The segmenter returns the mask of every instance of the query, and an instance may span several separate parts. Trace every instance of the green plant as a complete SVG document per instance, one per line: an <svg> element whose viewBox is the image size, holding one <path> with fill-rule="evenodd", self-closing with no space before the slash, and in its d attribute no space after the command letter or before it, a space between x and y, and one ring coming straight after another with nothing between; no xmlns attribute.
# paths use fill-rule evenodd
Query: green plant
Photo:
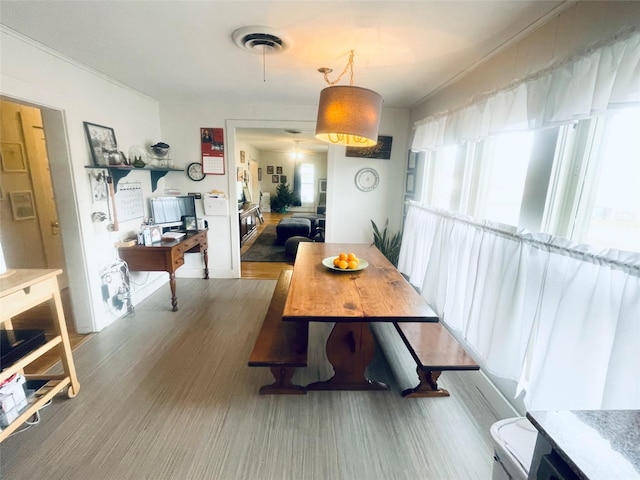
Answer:
<svg viewBox="0 0 640 480"><path fill-rule="evenodd" d="M374 237L374 244L381 252L393 265L397 267L398 263L402 237L402 232L397 232L392 235L388 233L388 218L381 233L376 223L372 220L371 221Z"/></svg>
<svg viewBox="0 0 640 480"><path fill-rule="evenodd" d="M293 205L297 202L297 196L289 186L289 184L282 183L277 186L276 191L276 195L271 198L270 202L271 210L277 212L281 212L286 211L288 206Z"/></svg>

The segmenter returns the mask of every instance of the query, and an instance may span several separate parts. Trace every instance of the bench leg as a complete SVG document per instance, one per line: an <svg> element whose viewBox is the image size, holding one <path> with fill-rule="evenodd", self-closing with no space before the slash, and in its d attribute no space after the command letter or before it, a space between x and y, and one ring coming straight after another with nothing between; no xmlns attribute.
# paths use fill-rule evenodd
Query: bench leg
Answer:
<svg viewBox="0 0 640 480"><path fill-rule="evenodd" d="M276 381L272 384L262 386L259 391L260 394L306 394L306 390L305 387L290 383L295 371L295 367L269 367Z"/></svg>
<svg viewBox="0 0 640 480"><path fill-rule="evenodd" d="M434 370L424 370L417 366L417 372L420 382L415 388L407 389L402 392L402 396L410 398L421 397L439 397L450 396L449 392L445 389L438 388L437 381L442 372Z"/></svg>

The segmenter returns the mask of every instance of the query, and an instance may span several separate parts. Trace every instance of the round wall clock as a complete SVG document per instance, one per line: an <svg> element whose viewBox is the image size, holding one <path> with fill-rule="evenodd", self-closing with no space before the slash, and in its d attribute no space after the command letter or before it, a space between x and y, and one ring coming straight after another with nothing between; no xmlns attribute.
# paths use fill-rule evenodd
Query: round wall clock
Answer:
<svg viewBox="0 0 640 480"><path fill-rule="evenodd" d="M358 189L365 192L372 191L378 186L379 182L379 176L376 170L372 168L368 167L360 170L356 173L355 178L355 183Z"/></svg>
<svg viewBox="0 0 640 480"><path fill-rule="evenodd" d="M198 163L190 163L187 168L187 174L190 179L194 181L200 181L204 179L206 175L203 171L202 164Z"/></svg>

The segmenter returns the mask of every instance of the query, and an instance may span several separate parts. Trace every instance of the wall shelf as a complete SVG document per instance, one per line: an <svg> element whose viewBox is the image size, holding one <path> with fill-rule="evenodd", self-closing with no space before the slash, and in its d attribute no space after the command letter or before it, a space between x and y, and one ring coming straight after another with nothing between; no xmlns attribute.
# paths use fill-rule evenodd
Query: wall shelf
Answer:
<svg viewBox="0 0 640 480"><path fill-rule="evenodd" d="M109 175L113 178L114 186L114 190L117 191L118 182L129 174L132 170L149 171L151 176L152 191L156 191L158 181L169 172L180 172L184 171L183 169L167 168L155 168L145 167L139 168L128 166L85 166L85 168L90 169L109 170Z"/></svg>

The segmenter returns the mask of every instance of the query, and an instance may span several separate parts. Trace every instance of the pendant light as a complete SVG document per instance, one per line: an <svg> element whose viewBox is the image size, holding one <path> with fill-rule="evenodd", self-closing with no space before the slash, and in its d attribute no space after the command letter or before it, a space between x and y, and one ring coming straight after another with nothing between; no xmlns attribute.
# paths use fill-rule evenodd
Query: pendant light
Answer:
<svg viewBox="0 0 640 480"><path fill-rule="evenodd" d="M353 63L354 51L351 50L348 63L344 70L334 82L329 82L328 75L333 70L326 68L321 68L317 70L324 75L324 79L330 86L321 91L318 112L315 137L320 140L335 144L351 146L367 147L377 145L377 140L383 99L381 95L369 89L353 86ZM348 70L350 74L350 86L339 86L335 85Z"/></svg>

